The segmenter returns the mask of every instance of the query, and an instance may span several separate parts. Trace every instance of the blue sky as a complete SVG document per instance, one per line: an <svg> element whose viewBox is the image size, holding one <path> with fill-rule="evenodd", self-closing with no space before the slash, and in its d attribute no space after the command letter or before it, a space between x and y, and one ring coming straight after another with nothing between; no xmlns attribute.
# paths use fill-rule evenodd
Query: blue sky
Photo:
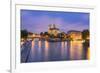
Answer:
<svg viewBox="0 0 100 73"><path fill-rule="evenodd" d="M89 13L84 13L80 12L82 13L76 12L62 12L58 11L60 12L56 11L58 12L54 11L47 11L31 10L21 10L21 30L25 29L31 32L36 33L44 32L48 30L48 25L51 24L55 24L57 28L58 28L62 31L66 32L67 34L67 31L72 30L76 30L81 31L85 29L89 29Z"/></svg>

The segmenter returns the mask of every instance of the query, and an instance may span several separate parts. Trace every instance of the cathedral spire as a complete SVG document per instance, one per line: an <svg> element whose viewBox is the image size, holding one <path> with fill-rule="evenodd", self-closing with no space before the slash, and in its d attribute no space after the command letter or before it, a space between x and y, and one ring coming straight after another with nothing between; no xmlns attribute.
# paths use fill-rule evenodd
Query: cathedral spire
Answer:
<svg viewBox="0 0 100 73"><path fill-rule="evenodd" d="M49 30L51 28L51 24L49 24L48 26Z"/></svg>
<svg viewBox="0 0 100 73"><path fill-rule="evenodd" d="M53 24L53 28L56 28L55 24Z"/></svg>

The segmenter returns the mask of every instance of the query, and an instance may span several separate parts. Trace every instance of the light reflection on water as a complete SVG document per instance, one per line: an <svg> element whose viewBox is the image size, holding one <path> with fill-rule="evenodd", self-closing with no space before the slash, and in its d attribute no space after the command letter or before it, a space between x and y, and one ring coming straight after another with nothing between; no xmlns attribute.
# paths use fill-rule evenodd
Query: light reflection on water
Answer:
<svg viewBox="0 0 100 73"><path fill-rule="evenodd" d="M89 46L83 43L81 42L83 41L70 41L56 42L51 42L45 41L33 40L32 43L31 49L29 55L27 59L27 62L35 62L50 61L56 61L71 60L82 60L89 59L89 48L90 50Z"/></svg>
<svg viewBox="0 0 100 73"><path fill-rule="evenodd" d="M82 59L82 50L83 50L82 46L82 42L80 41L71 41L70 44L71 42L70 51L70 59L74 60L75 59L80 59L78 60Z"/></svg>

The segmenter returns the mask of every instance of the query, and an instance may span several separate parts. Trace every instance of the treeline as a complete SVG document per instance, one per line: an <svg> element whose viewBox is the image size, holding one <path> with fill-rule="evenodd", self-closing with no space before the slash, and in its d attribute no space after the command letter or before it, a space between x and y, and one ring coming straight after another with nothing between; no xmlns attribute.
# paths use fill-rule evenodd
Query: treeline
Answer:
<svg viewBox="0 0 100 73"><path fill-rule="evenodd" d="M57 36L53 36L55 35L50 34L47 32L41 32L40 35L44 37L46 36L50 38L59 38L63 39L70 38L70 36L69 36L64 32L58 33ZM84 30L80 33L82 33L82 39L86 40L88 36L89 38L90 36L90 34L89 30L85 29L87 30ZM27 39L28 35L29 33L31 33L26 30L21 30L21 38Z"/></svg>

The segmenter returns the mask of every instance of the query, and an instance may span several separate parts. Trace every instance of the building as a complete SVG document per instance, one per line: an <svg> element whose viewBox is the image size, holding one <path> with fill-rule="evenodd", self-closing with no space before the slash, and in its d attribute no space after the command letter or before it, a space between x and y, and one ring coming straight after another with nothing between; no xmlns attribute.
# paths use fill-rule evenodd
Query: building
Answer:
<svg viewBox="0 0 100 73"><path fill-rule="evenodd" d="M28 35L28 39L39 38L40 38L40 34L33 33L29 32Z"/></svg>
<svg viewBox="0 0 100 73"><path fill-rule="evenodd" d="M68 33L69 37L73 40L81 40L82 39L82 35L81 31L71 30L72 31L68 31Z"/></svg>
<svg viewBox="0 0 100 73"><path fill-rule="evenodd" d="M50 24L48 29L48 33L51 35L55 36L59 35L57 34L61 32L60 31L55 25L56 24Z"/></svg>
<svg viewBox="0 0 100 73"><path fill-rule="evenodd" d="M28 38L32 38L33 37L33 33L32 32L28 32Z"/></svg>

